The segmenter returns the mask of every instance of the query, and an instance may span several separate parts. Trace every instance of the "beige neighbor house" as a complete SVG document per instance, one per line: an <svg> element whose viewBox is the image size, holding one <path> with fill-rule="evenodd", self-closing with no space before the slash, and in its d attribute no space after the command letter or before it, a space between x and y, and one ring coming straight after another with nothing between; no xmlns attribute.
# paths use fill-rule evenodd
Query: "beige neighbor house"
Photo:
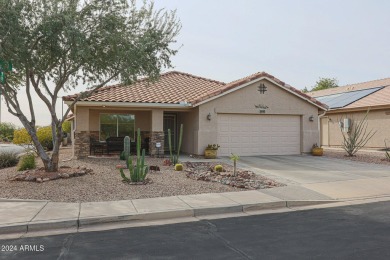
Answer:
<svg viewBox="0 0 390 260"><path fill-rule="evenodd" d="M326 146L340 146L343 139L342 134L342 130L346 131L344 119L349 119L357 122L363 118L369 109L367 125L367 131L373 130L377 132L365 147L370 148L385 148L385 139L388 139L387 145L390 145L390 78L371 81L329 89L307 93L307 94L328 105L329 109L326 113L320 120L321 145Z"/></svg>
<svg viewBox="0 0 390 260"><path fill-rule="evenodd" d="M207 144L219 144L218 156L227 156L233 153L243 156L258 155L276 155L297 154L309 152L313 144L319 142L318 115L327 109L325 105L263 71L230 83L225 83L179 72L173 71L161 75L160 79L153 84L145 80L141 80L130 86L115 85L102 88L93 95L78 102L74 108L74 147L76 156L82 158L90 155L90 142L91 136L103 143L108 136L130 136L134 141L136 129L140 128L143 142L147 143L150 155L155 155L163 149L167 150L167 129L171 129L174 146L178 143L179 124L184 124L184 131L181 151L188 154L203 154ZM65 104L70 104L78 94L64 97Z"/></svg>

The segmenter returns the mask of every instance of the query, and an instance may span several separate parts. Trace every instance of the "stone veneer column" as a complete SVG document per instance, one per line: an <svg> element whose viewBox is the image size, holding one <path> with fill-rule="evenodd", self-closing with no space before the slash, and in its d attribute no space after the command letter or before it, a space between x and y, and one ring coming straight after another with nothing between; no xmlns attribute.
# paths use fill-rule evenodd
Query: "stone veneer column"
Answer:
<svg viewBox="0 0 390 260"><path fill-rule="evenodd" d="M157 155L157 152L156 143L160 142L161 146L159 150L160 154L164 154L164 142L163 121L163 117L164 113L163 110L159 109L153 109L151 112L151 128L150 135L149 152L151 156L153 156Z"/></svg>
<svg viewBox="0 0 390 260"><path fill-rule="evenodd" d="M82 132L77 132L75 133L74 148L75 155L77 159L82 159L88 157L89 154L90 156L90 135L89 131L80 131Z"/></svg>
<svg viewBox="0 0 390 260"><path fill-rule="evenodd" d="M149 150L151 156L156 156L158 151L156 147L156 143L161 143L161 147L159 149L160 156L164 154L164 132L162 131L154 131L150 133L150 137Z"/></svg>

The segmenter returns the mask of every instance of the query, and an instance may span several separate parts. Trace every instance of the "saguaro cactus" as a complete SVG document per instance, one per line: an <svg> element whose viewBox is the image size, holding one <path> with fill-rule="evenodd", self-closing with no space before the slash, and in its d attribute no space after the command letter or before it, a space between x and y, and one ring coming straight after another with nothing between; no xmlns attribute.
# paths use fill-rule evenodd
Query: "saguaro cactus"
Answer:
<svg viewBox="0 0 390 260"><path fill-rule="evenodd" d="M182 123L180 127L179 140L179 144L177 148L177 154L175 155L173 154L172 149L171 135L171 131L172 130L168 129L168 139L170 154L170 158L173 165L176 165L179 161L180 151L182 142L183 132L183 125Z"/></svg>

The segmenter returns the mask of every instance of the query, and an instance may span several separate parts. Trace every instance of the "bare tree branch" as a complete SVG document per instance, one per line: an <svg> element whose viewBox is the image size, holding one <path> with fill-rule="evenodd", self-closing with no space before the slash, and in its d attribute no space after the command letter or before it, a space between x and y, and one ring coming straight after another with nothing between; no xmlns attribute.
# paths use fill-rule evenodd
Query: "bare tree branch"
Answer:
<svg viewBox="0 0 390 260"><path fill-rule="evenodd" d="M68 105L68 108L65 113L62 120L60 121L63 123L67 117L69 113L73 108L75 104L83 98L89 97L91 95L97 91L104 86L113 79L117 77L118 75L119 74L115 74L103 82L95 86L90 90L82 93L76 97L70 105Z"/></svg>

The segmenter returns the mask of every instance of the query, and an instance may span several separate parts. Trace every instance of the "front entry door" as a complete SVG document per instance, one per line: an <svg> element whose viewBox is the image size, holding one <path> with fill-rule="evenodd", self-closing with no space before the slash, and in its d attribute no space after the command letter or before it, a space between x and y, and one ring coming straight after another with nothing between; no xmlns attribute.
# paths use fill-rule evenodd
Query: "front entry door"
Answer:
<svg viewBox="0 0 390 260"><path fill-rule="evenodd" d="M164 151L168 151L169 153L168 131L169 128L171 130L172 150L175 150L176 146L176 115L174 114L165 114L163 119L164 139Z"/></svg>

